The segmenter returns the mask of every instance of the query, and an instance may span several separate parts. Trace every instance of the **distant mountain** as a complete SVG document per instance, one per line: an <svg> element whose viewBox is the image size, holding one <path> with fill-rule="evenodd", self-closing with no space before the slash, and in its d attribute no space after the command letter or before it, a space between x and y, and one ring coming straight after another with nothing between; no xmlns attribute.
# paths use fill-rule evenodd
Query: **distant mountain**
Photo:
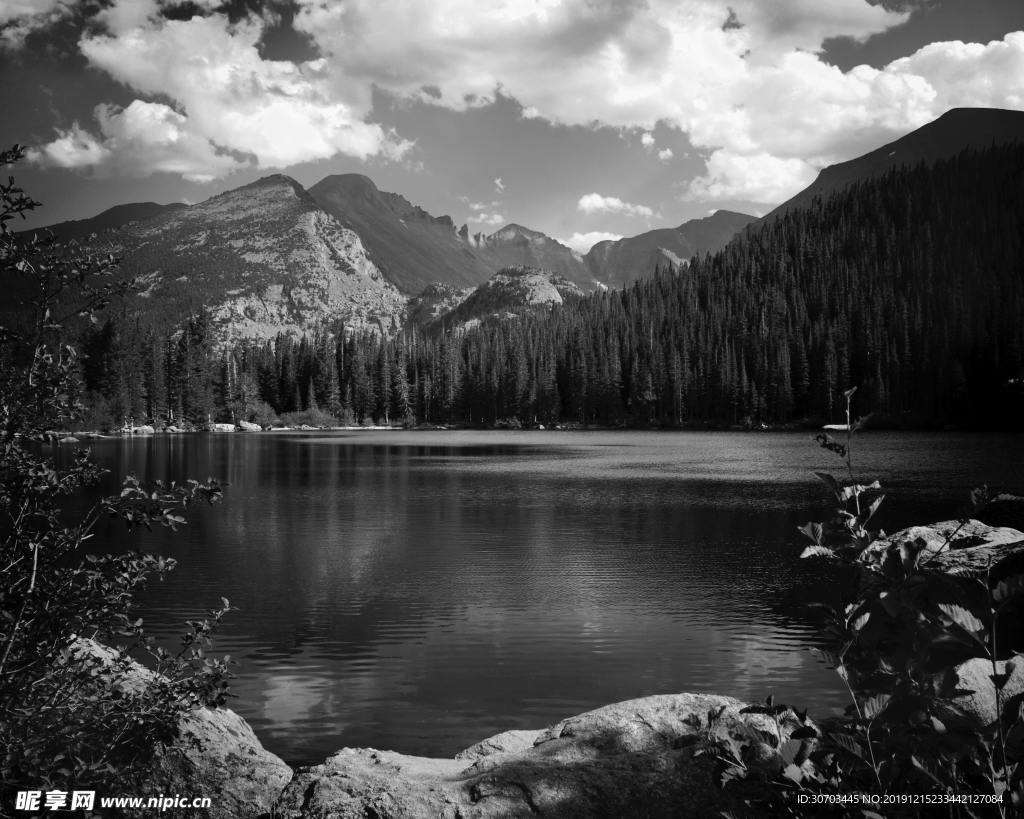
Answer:
<svg viewBox="0 0 1024 819"><path fill-rule="evenodd" d="M151 319L174 323L203 307L208 309L221 338L270 338L281 332L302 333L318 322L341 322L354 327L397 326L405 308L405 299L369 258L358 235L320 208L306 190L290 177L278 174L221 194L196 205L167 209L145 221L132 221L106 232L97 240L121 259L122 272L137 277L144 288L133 309L147 310L141 303L152 305Z"/></svg>
<svg viewBox="0 0 1024 819"><path fill-rule="evenodd" d="M434 283L425 288L423 292L409 300L407 314L408 323L417 326L427 326L454 310L474 292L476 288L471 287L459 288L439 283Z"/></svg>
<svg viewBox="0 0 1024 819"><path fill-rule="evenodd" d="M358 174L330 175L309 189L321 207L360 235L371 257L389 280L406 293L421 293L429 284L438 283L457 288L480 285L502 267L518 265L541 267L566 277L587 289L594 288L589 271L578 254L542 233L512 223L491 235L480 233L471 236L466 225L458 230L449 216L436 217L397 194L380 191L369 177Z"/></svg>
<svg viewBox="0 0 1024 819"><path fill-rule="evenodd" d="M451 311L438 316L434 323L446 327L470 327L488 320L515 318L525 310L544 305L551 306L562 305L567 299L584 296L584 292L574 283L559 275L533 267L514 266L502 269L460 301Z"/></svg>
<svg viewBox="0 0 1024 819"><path fill-rule="evenodd" d="M517 267L539 268L556 274L586 290L593 290L597 284L580 254L543 233L515 224L510 224L487 236L477 234L474 238L475 247L494 268Z"/></svg>
<svg viewBox="0 0 1024 819"><path fill-rule="evenodd" d="M102 234L110 230L115 230L137 222L141 222L186 208L185 203L174 203L163 205L151 202L117 205L93 217L80 220L71 220L48 226L45 230L52 232L57 240L62 241L87 238L93 234Z"/></svg>
<svg viewBox="0 0 1024 819"><path fill-rule="evenodd" d="M584 258L593 278L612 288L625 287L642 278L649 277L657 265L663 267L669 263L677 267L686 263L692 256L718 252L738 233L748 225L756 221L756 217L734 212L720 210L707 217L688 221L676 228L659 229L615 241L605 241L595 244Z"/></svg>
<svg viewBox="0 0 1024 819"><path fill-rule="evenodd" d="M380 191L368 177L358 174L330 175L310 188L310 194L322 208L360 236L369 255L388 280L407 293L420 293L427 285L436 282L463 287L483 283L494 270L456 232L454 224L448 216L435 217L396 194Z"/></svg>
<svg viewBox="0 0 1024 819"><path fill-rule="evenodd" d="M808 207L817 196L823 200L852 184L880 176L892 169L924 162L928 164L952 157L969 147L978 150L995 145L1024 141L1024 112L1011 110L983 108L954 108L935 120L900 138L860 157L824 168L812 184L765 216L764 221L770 220L792 209Z"/></svg>

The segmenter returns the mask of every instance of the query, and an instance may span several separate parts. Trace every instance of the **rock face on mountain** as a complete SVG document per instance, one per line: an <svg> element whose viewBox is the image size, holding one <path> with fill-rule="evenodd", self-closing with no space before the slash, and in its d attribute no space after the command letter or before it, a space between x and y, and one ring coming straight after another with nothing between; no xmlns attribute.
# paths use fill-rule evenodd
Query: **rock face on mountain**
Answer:
<svg viewBox="0 0 1024 819"><path fill-rule="evenodd" d="M309 192L324 209L360 235L371 257L387 278L407 294L421 293L429 284L440 283L457 288L482 284L498 269L515 265L540 267L560 275L588 290L593 288L592 278L580 255L542 233L512 223L489 236L479 233L471 236L465 226L457 231L449 216L435 217L397 194L380 191L370 179L358 174L328 176L312 187Z"/></svg>
<svg viewBox="0 0 1024 819"><path fill-rule="evenodd" d="M566 298L584 296L583 291L572 282L560 276L538 268L521 266L504 268L495 274L485 283L460 300L454 308L445 313L439 313L434 323L448 327L468 326L491 319L514 318L526 309L544 305L550 306L562 304Z"/></svg>
<svg viewBox="0 0 1024 819"><path fill-rule="evenodd" d="M879 176L892 168L924 162L930 164L942 159L950 158L968 148L981 149L991 146L1013 142L1024 142L1024 111L983 108L956 108L947 112L935 120L900 138L862 156L824 168L812 184L765 216L765 222L792 209L810 206L815 197L825 198L859 181Z"/></svg>
<svg viewBox="0 0 1024 819"><path fill-rule="evenodd" d="M493 270L457 233L451 219L447 216L435 217L396 194L380 191L370 179L360 174L330 175L310 188L310 193L321 207L360 236L370 256L386 278L407 294L419 293L431 283L438 282L457 287L474 286L486 280Z"/></svg>
<svg viewBox="0 0 1024 819"><path fill-rule="evenodd" d="M595 244L586 255L585 262L593 278L612 288L626 287L639 279L649 277L657 266L664 267L671 264L677 268L687 263L692 256L717 252L748 225L756 221L756 217L730 211L720 210L707 217L688 221L676 228L659 229L615 241L605 241Z"/></svg>
<svg viewBox="0 0 1024 819"><path fill-rule="evenodd" d="M586 291L594 290L597 285L582 256L575 251L540 232L515 224L510 224L488 236L476 235L473 239L475 247L488 261L494 270L509 267L522 267L539 268L556 274Z"/></svg>
<svg viewBox="0 0 1024 819"><path fill-rule="evenodd" d="M122 271L138 277L144 289L139 298L157 306L170 321L206 306L221 337L270 338L280 332L302 333L318 322L342 322L351 327L395 327L405 308L405 299L369 258L359 236L321 209L299 184L285 175L273 175L189 207L177 209L105 234L103 239L122 260Z"/></svg>
<svg viewBox="0 0 1024 819"><path fill-rule="evenodd" d="M427 326L456 309L476 290L472 287L458 288L440 283L434 283L425 288L420 294L409 300L407 314L407 323L418 326Z"/></svg>

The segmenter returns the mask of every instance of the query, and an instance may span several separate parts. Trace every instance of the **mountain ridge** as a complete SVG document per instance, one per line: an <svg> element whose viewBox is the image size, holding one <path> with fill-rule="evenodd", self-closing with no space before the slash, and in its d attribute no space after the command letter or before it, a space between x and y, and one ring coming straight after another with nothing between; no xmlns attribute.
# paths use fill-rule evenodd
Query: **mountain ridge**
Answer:
<svg viewBox="0 0 1024 819"><path fill-rule="evenodd" d="M810 185L765 215L761 221L771 220L794 208L807 207L817 197L825 199L855 183L879 176L894 168L924 162L931 164L953 156L968 148L980 149L995 145L1024 140L1024 112L1007 109L958 107L950 109L935 119L895 140L858 157L823 168Z"/></svg>

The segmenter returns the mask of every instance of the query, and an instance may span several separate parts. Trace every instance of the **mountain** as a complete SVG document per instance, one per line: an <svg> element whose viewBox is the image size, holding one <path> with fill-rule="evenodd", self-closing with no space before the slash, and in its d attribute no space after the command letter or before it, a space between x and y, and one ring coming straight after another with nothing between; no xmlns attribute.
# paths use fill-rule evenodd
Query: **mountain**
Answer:
<svg viewBox="0 0 1024 819"><path fill-rule="evenodd" d="M176 211L188 207L182 203L175 203L164 205L151 202L117 205L93 217L80 220L71 220L55 224L44 229L52 233L57 240L62 241L87 238L93 234L100 234Z"/></svg>
<svg viewBox="0 0 1024 819"><path fill-rule="evenodd" d="M540 232L515 224L510 224L486 237L478 233L474 238L476 248L494 269L509 267L522 267L539 268L556 274L585 290L593 290L596 284L581 255L564 245Z"/></svg>
<svg viewBox="0 0 1024 819"><path fill-rule="evenodd" d="M309 189L311 194L322 208L359 234L373 260L389 280L406 293L420 293L429 285L438 283L459 288L482 284L496 271L504 267L519 265L541 267L561 275L588 289L594 289L591 277L581 258L570 249L540 232L513 223L490 235L480 233L470 236L466 225L457 231L449 215L436 217L397 194L380 191L368 177L358 174L328 176Z"/></svg>
<svg viewBox="0 0 1024 819"><path fill-rule="evenodd" d="M103 247L121 258L121 271L138 279L144 290L136 297L153 306L150 316L174 323L205 306L220 337L270 338L279 332L302 333L320 322L343 322L352 327L394 326L405 309L405 299L369 258L358 235L327 214L294 179L278 174L221 194L196 205L169 209L144 221L131 221L96 238ZM137 301L131 310L146 310Z"/></svg>
<svg viewBox="0 0 1024 819"><path fill-rule="evenodd" d="M435 217L396 194L380 191L368 177L358 174L330 175L310 188L310 193L321 207L360 236L369 255L388 280L407 293L418 293L434 282L463 287L483 283L494 270L456 232L453 222L448 216Z"/></svg>
<svg viewBox="0 0 1024 819"><path fill-rule="evenodd" d="M435 283L425 288L423 292L409 300L407 313L408 323L414 326L427 326L455 309L475 291L474 287L458 288L440 283Z"/></svg>
<svg viewBox="0 0 1024 819"><path fill-rule="evenodd" d="M678 267L688 262L692 256L718 252L738 233L748 225L756 221L756 217L734 212L720 210L707 217L688 221L676 228L657 229L636 236L615 241L605 241L595 244L584 258L593 278L612 288L624 287L650 275L657 265L663 267L668 263Z"/></svg>
<svg viewBox="0 0 1024 819"><path fill-rule="evenodd" d="M954 108L935 120L900 138L862 156L824 168L812 184L765 216L766 222L792 209L808 207L817 196L823 200L853 184L881 176L888 171L903 166L912 166L922 162L929 164L952 157L968 148L979 150L995 145L1024 141L1024 112L1011 110L983 108Z"/></svg>
<svg viewBox="0 0 1024 819"><path fill-rule="evenodd" d="M486 282L461 299L453 309L438 316L438 320L446 327L471 327L488 320L513 318L530 308L541 306L560 306L568 299L581 297L585 294L576 284L559 275L533 267L521 266L511 266L498 271Z"/></svg>

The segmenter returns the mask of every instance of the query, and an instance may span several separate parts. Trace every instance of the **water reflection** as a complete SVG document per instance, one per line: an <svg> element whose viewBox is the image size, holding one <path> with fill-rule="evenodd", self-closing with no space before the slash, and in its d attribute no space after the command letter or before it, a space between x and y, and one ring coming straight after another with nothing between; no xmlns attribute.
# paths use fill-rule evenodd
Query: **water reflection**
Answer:
<svg viewBox="0 0 1024 819"><path fill-rule="evenodd" d="M143 616L168 638L181 629L174 625L227 597L241 610L231 617L217 647L239 659L235 706L257 729L265 745L293 763L315 762L343 745L369 745L420 754L450 754L490 733L511 728L534 728L600 704L657 692L706 691L759 700L772 691L778 698L819 709L839 707L844 698L836 680L804 650L811 633L799 606L806 592L823 584L822 569L799 562L796 526L825 512L826 499L809 472L837 465L800 435L455 433L319 434L305 435L202 435L99 442L96 455L120 476L131 470L152 479L218 476L232 484L221 507L197 511L178 538L157 532L144 546L179 558L180 570L147 591ZM950 439L957 458L939 458L929 467L930 438L877 436L865 439L864 468L899 487L888 503L886 529L928 516L982 474L991 484L1018 479L1009 465L1024 449L1019 439ZM105 548L128 546L124 531L111 526L102 532ZM920 467L910 478L900 472L910 446Z"/></svg>

